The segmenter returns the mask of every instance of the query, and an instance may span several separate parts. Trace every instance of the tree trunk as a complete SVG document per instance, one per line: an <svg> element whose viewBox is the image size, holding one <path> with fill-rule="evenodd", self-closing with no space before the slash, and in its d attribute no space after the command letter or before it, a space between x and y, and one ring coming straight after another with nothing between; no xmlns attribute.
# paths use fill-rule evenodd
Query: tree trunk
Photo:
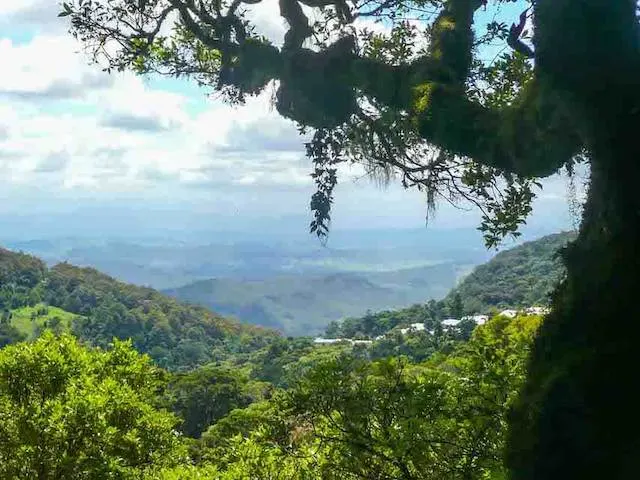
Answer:
<svg viewBox="0 0 640 480"><path fill-rule="evenodd" d="M636 92L611 91L609 96L603 89L602 98L592 98L590 108L585 114L590 119L586 134L590 148L592 177L588 199L579 236L563 253L568 275L554 295L552 313L546 318L536 342L530 362L529 379L512 416L508 460L515 480L638 479L638 460L640 456L640 376L637 367L640 356L640 190L640 103Z"/></svg>

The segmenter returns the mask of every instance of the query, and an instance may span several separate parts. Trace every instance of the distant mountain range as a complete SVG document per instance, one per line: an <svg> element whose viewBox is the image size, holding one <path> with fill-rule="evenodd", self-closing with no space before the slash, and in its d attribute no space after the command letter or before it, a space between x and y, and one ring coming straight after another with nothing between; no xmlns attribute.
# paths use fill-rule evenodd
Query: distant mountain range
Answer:
<svg viewBox="0 0 640 480"><path fill-rule="evenodd" d="M232 316L243 322L275 328L289 335L316 335L332 321L365 315L368 311L391 310L444 298L475 266L488 260L495 253L484 249L478 232L470 229L452 230L424 230L375 231L371 230L341 232L331 238L329 247L324 247L309 236L250 238L235 239L223 236L200 245L157 238L126 241L74 238L12 241L9 247L36 254L50 266L62 261L76 265L93 267L122 281L162 289L170 296L209 308L223 315ZM465 300L465 310L479 311L490 305L502 306L529 305L544 297L559 274L557 261L549 258L550 250L569 239L571 234L560 234L498 254L493 261L479 268L460 283L456 290Z"/></svg>
<svg viewBox="0 0 640 480"><path fill-rule="evenodd" d="M331 233L328 244L324 246L301 226L299 231L276 234L260 230L250 233L214 232L186 240L169 232L156 236L102 237L80 236L28 238L17 236L22 230L5 229L0 236L0 244L15 251L23 251L41 258L49 265L63 262L95 268L122 281L159 289L172 289L200 280L216 279L251 280L266 280L274 277L302 275L320 276L335 273L357 273L386 272L425 267L445 263L468 266L466 270L491 258L496 252L486 250L479 232L475 229L437 229L433 228L385 230L361 229L335 231ZM521 240L534 239L551 232L531 230L525 232ZM508 238L503 248L515 245Z"/></svg>
<svg viewBox="0 0 640 480"><path fill-rule="evenodd" d="M182 300L205 306L223 314L236 317L242 321L275 328L291 335L309 335L319 333L332 321L361 316L370 311L391 310L442 298L445 312L457 294L462 300L463 313L487 312L491 308L527 307L548 302L548 296L562 274L562 266L556 252L575 236L568 232L543 237L502 252L484 264L477 267L467 276L471 269L469 265L450 262L416 268L381 272L345 272L319 276L282 276L260 281L234 281L226 279L214 279L197 282L165 292Z"/></svg>
<svg viewBox="0 0 640 480"><path fill-rule="evenodd" d="M26 252L38 256L50 265L65 261L75 265L93 267L120 280L159 289L172 289L200 280L207 280L212 278L239 281L271 280L275 277L302 276L321 276L336 273L357 273L386 272L419 268L445 263L472 266L484 261L492 255L484 249L479 233L472 229L448 230L360 230L337 232L332 235L327 246L323 246L316 238L303 232L297 235L286 236L238 235L221 234L202 238L201 243L185 242L163 237L122 240L72 237L35 240L8 240L1 243L9 248Z"/></svg>
<svg viewBox="0 0 640 480"><path fill-rule="evenodd" d="M164 290L167 294L186 301L202 305L222 314L235 317L245 322L276 328L290 335L312 335L321 332L330 321L356 315L364 315L367 311L401 307L435 298L441 298L455 285L456 279L469 267L448 263L437 265L384 272L342 272L325 275L304 275L278 276L265 280L241 280L215 279L200 281L176 289Z"/></svg>

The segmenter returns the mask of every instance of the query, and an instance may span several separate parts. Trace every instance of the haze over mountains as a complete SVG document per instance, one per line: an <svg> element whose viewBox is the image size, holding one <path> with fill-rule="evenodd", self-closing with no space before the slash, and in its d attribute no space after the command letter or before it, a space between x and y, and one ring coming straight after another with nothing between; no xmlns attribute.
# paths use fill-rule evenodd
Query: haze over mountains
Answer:
<svg viewBox="0 0 640 480"><path fill-rule="evenodd" d="M141 229L110 238L96 238L87 234L63 237L51 234L40 239L13 238L1 239L4 246L36 255L50 265L65 261L77 266L89 266L125 282L153 287L183 300L203 305L223 315L235 317L244 322L276 328L290 335L308 335L320 333L330 321L364 314L368 311L399 308L444 297L457 282L475 266L490 259L497 252L486 250L479 233L473 228L451 229L426 228L406 229L343 229L333 232L326 247L292 221L289 228L259 229L255 231L202 229L199 233L184 231L181 236ZM525 231L521 241L536 238L548 231L532 228ZM503 248L515 244L507 240Z"/></svg>

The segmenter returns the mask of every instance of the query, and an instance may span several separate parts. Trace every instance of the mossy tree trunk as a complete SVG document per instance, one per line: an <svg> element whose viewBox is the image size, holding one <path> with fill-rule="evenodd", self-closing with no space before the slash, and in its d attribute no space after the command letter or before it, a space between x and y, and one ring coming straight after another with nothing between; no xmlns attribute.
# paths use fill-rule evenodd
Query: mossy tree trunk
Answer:
<svg viewBox="0 0 640 480"><path fill-rule="evenodd" d="M584 136L591 155L591 184L579 237L563 252L568 275L555 293L553 311L545 320L531 358L528 382L512 418L509 457L514 480L630 479L639 477L640 439L640 376L638 370L640 352L640 94L637 56L623 67L627 72L594 72L592 67L583 69L583 74L596 73L595 77L581 76L581 88L572 88L572 99L584 121Z"/></svg>

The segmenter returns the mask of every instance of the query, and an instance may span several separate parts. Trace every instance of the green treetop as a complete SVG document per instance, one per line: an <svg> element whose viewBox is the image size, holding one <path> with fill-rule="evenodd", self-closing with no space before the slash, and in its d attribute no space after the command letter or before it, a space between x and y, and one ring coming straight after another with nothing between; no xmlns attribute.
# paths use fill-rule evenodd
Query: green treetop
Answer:
<svg viewBox="0 0 640 480"><path fill-rule="evenodd" d="M0 349L0 478L68 479L138 479L143 472L158 467L171 466L179 462L185 454L175 428L177 417L154 408L155 396L163 381L161 371L152 365L149 358L134 351L129 343L116 341L110 350L90 350L83 347L70 335L57 337L47 332L35 342L18 344Z"/></svg>

